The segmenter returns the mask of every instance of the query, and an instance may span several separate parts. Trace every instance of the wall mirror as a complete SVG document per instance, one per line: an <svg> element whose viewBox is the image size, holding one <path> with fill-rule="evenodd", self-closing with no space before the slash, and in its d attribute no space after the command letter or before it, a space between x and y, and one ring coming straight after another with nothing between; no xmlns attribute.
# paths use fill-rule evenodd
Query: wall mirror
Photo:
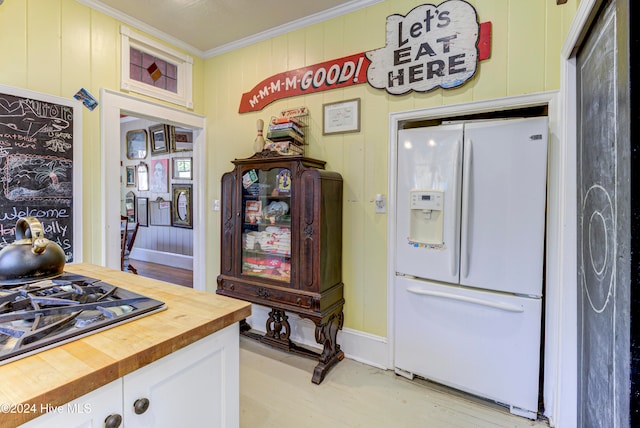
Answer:
<svg viewBox="0 0 640 428"><path fill-rule="evenodd" d="M128 218L128 222L135 222L136 216L136 196L132 191L128 191L125 196L125 214Z"/></svg>
<svg viewBox="0 0 640 428"><path fill-rule="evenodd" d="M173 226L178 227L192 228L192 203L191 201L192 185L188 184L174 184L172 187L172 200L173 204L172 223Z"/></svg>
<svg viewBox="0 0 640 428"><path fill-rule="evenodd" d="M141 159L145 159L147 155L147 134L146 130L133 130L127 132L126 137L126 155L128 159L133 160Z"/></svg>
<svg viewBox="0 0 640 428"><path fill-rule="evenodd" d="M142 162L137 166L138 189L140 191L149 191L149 170L147 164Z"/></svg>
<svg viewBox="0 0 640 428"><path fill-rule="evenodd" d="M138 197L137 200L137 218L139 225L145 227L149 226L148 205L148 198L144 197Z"/></svg>
<svg viewBox="0 0 640 428"><path fill-rule="evenodd" d="M171 226L171 201L165 201L162 197L158 197L155 201L149 201L149 210L150 224L153 226Z"/></svg>

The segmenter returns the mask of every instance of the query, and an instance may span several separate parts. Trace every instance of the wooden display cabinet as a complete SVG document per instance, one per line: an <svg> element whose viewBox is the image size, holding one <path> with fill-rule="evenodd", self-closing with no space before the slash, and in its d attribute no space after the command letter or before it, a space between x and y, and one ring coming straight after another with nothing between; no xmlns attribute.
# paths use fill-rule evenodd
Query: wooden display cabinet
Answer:
<svg viewBox="0 0 640 428"><path fill-rule="evenodd" d="M235 159L235 169L222 176L221 235L221 273L217 279L217 293L271 308L264 335L253 332L245 321L241 326L242 333L284 350L318 358L319 362L314 371L312 382L319 384L332 366L345 357L336 341L337 333L343 327L342 238L342 177L337 173L324 170L325 162L301 156L284 156L268 150L246 159ZM287 312L313 321L316 327L315 339L324 348L320 354L291 342Z"/></svg>

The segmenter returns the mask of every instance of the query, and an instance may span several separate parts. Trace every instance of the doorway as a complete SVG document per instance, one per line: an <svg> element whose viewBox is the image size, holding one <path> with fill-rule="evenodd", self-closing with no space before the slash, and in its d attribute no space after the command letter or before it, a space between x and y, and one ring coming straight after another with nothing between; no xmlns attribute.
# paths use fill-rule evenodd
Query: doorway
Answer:
<svg viewBox="0 0 640 428"><path fill-rule="evenodd" d="M205 220L204 186L196 184L205 183L205 163L206 155L205 132L205 117L164 106L119 93L103 89L101 93L101 133L103 166L102 170L103 196L103 233L104 251L102 257L102 265L119 270L121 250L120 246L119 217L121 206L120 186L109 186L108 177L119 177L121 173L121 159L123 155L120 144L107 143L121 140L120 119L122 115L131 115L152 121L165 123L174 126L193 129L193 186L192 201L193 223L193 289L205 290L204 236Z"/></svg>
<svg viewBox="0 0 640 428"><path fill-rule="evenodd" d="M137 272L142 276L155 277L156 270L181 274L164 277L166 281L192 286L192 280L185 281L187 276L191 277L193 269L193 215L191 195L194 187L193 174L193 137L199 130L179 127L130 115L123 115L120 122L122 175L127 178L121 182L121 213L128 218L129 239L123 251L125 270Z"/></svg>

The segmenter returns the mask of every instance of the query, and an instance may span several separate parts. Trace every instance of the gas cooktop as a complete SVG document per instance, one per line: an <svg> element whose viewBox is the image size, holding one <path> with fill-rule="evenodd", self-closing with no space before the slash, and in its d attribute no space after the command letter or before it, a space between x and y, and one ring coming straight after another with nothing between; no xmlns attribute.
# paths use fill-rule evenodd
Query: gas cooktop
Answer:
<svg viewBox="0 0 640 428"><path fill-rule="evenodd" d="M0 365L32 354L143 316L151 314L167 308L164 303L89 277L67 273L63 273L59 278L0 289Z"/></svg>

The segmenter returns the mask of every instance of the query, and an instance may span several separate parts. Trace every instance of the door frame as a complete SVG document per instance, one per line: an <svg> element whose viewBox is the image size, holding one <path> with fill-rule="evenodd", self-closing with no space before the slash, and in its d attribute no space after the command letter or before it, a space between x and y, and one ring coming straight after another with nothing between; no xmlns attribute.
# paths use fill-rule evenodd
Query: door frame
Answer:
<svg viewBox="0 0 640 428"><path fill-rule="evenodd" d="M559 122L561 105L558 91L545 92L480 101L391 113L389 121L389 143L388 220L387 307L388 367L395 368L394 341L395 314L394 309L395 263L395 249L397 237L395 231L397 199L396 195L397 177L397 137L401 122L405 121L438 119L539 106L547 106L549 123L548 156L548 173L546 247L545 263L547 267L545 278L546 283L544 355L541 361L544 365L543 397L555 397L560 386L555 381L557 374L559 347L565 346L561 341L561 334L557 331L558 319L562 314L564 302L562 296L563 286L562 277L566 268L561 262L565 229L566 207L565 208L566 186L563 171L567 159L563 148L567 146L562 138L564 134ZM545 416L549 417L549 410L545 405ZM571 247L571 252L575 254L576 249ZM547 365L554 368L547 370ZM571 159L575 165L575 158Z"/></svg>
<svg viewBox="0 0 640 428"><path fill-rule="evenodd" d="M120 186L109 185L108 177L120 177L121 144L113 144L114 141L120 141L120 115L124 113L147 119L200 130L200 132L194 133L194 148L193 152L194 170L193 182L199 184L194 186L193 199L193 288L205 291L205 235L205 197L206 117L189 112L176 109L103 88L100 92L101 96L101 126L102 192L103 200L102 225L104 249L102 255L102 265L120 270L120 252L119 213L121 205L120 200Z"/></svg>

